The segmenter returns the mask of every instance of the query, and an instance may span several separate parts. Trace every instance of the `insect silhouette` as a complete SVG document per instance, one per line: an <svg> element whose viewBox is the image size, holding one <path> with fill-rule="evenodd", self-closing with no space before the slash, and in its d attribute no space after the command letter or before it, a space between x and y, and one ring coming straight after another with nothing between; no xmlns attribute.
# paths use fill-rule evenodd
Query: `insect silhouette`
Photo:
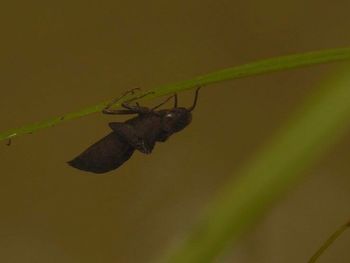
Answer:
<svg viewBox="0 0 350 263"><path fill-rule="evenodd" d="M123 122L112 122L108 125L113 131L88 148L74 159L68 162L69 165L78 169L95 173L105 173L119 167L131 157L135 150L145 154L150 154L155 146L156 142L164 142L173 134L180 131L190 124L192 117L191 112L195 109L200 88L197 88L192 106L188 108L178 106L177 93L170 97L160 104L152 108L143 107L138 104L134 105L127 103L122 104L123 109L116 110L109 108L115 103L123 97L133 92L134 90L129 91L108 105L102 112L105 114L137 114L137 116ZM156 110L173 98L174 100L174 107L169 109Z"/></svg>

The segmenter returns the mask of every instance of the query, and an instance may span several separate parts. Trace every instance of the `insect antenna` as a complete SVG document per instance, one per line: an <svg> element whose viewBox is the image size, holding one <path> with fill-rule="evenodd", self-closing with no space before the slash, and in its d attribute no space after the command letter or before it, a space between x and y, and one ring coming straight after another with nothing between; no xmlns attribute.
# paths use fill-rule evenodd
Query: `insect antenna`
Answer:
<svg viewBox="0 0 350 263"><path fill-rule="evenodd" d="M176 93L174 95L174 108L177 108L178 102L178 97Z"/></svg>
<svg viewBox="0 0 350 263"><path fill-rule="evenodd" d="M197 101L198 97L199 91L201 88L202 87L199 87L196 89L194 101L192 106L189 108L187 109L190 111L194 110L194 109L196 106Z"/></svg>

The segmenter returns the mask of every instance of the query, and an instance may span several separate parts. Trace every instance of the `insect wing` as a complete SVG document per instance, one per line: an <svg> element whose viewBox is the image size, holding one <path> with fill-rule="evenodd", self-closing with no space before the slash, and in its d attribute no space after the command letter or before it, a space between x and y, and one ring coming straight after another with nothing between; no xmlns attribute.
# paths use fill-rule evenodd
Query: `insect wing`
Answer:
<svg viewBox="0 0 350 263"><path fill-rule="evenodd" d="M130 158L134 151L134 148L124 141L114 132L112 132L91 146L74 159L68 162L69 165L78 169L95 173L104 173L113 170L117 168Z"/></svg>

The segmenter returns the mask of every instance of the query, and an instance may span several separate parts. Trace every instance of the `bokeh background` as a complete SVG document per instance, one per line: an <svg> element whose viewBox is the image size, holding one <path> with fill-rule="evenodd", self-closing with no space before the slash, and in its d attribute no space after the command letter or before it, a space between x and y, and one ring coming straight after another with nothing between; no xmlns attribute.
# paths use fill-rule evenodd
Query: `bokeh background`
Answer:
<svg viewBox="0 0 350 263"><path fill-rule="evenodd" d="M137 153L122 167L105 175L95 175L75 170L65 163L108 132L107 122L124 118L96 114L12 140L12 146L0 145L1 173L0 194L0 262L92 262L153 262L191 229L210 200L232 175L260 149L302 102L342 67L342 62L255 77L213 85L202 90L192 125L163 144L158 144L152 155L147 156ZM13 1L2 4L0 11L0 84L1 90L0 105L1 131L80 109L117 96L135 86L147 89L160 85L179 81L220 69L269 57L327 48L349 46L350 2L338 0L333 2L323 0L295 1L229 1L225 0L149 1ZM334 229L349 219L350 181L349 173L350 133L317 165L307 171L307 178L268 211L263 219L243 238L238 246L231 247L216 261L250 263L305 262ZM350 233L346 233L318 262L350 262ZM192 102L193 92L180 93L180 104L188 105ZM156 101L147 101L148 105L156 105Z"/></svg>

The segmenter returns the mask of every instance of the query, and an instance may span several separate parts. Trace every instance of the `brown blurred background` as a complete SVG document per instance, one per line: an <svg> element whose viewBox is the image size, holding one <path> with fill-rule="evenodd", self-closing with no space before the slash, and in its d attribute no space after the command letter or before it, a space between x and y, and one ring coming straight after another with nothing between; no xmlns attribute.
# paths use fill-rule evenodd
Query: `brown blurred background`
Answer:
<svg viewBox="0 0 350 263"><path fill-rule="evenodd" d="M192 125L163 144L159 144L149 157L137 152L129 162L116 171L98 176L73 169L65 163L108 132L107 122L122 118L97 114L15 139L10 147L0 145L1 170L0 197L0 262L92 262L152 262L190 229L207 203L233 173L248 161L254 152L266 142L302 101L341 67L341 63L319 66L222 83L202 90ZM117 96L124 91L136 86L148 89L159 85L180 81L223 68L274 56L328 48L349 46L350 2L346 0L329 2L324 0L296 1L229 1L225 0L149 1L102 1L13 1L2 4L0 12L1 39L0 43L1 131L80 109ZM307 179L270 210L238 246L228 250L217 262L268 263L287 262L305 262L331 232L350 218L349 200L350 196L350 135L337 145L319 165L309 170ZM319 262L350 262L350 234L346 232ZM192 92L180 93L180 104L189 105L193 96ZM146 101L152 106L159 101Z"/></svg>

